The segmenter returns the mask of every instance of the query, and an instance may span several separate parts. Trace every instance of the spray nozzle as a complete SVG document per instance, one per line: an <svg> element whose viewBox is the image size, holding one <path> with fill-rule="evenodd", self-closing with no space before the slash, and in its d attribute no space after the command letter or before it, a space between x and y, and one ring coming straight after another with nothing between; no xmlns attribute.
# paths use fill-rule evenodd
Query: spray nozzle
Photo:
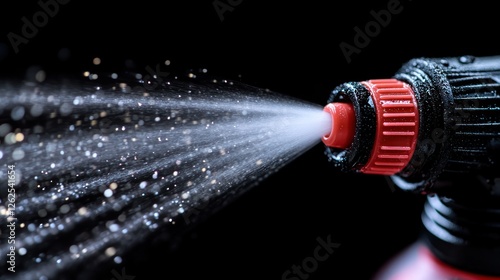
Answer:
<svg viewBox="0 0 500 280"><path fill-rule="evenodd" d="M439 179L447 181L460 181L461 175L479 175L489 182L494 182L498 176L500 132L500 99L497 92L500 87L500 56L495 57L477 57L472 61L461 58L421 58L412 60L404 65L392 78L343 83L334 89L328 99L328 104L324 109L331 117L331 132L321 138L327 147L325 153L334 166L342 171L353 171L367 174L390 175L394 183L403 189L424 192L434 192L448 184L433 184Z"/></svg>
<svg viewBox="0 0 500 280"><path fill-rule="evenodd" d="M413 91L409 85L396 79L381 79L379 80L371 80L359 83L365 88L371 99L370 106L374 112L374 138L368 159L365 163L358 164L357 168L364 173L387 175L392 175L402 170L409 162L415 148L418 130L418 110ZM356 130L356 119L354 105L349 103L333 102L325 106L324 110L330 114L332 126L330 134L323 136L322 140L327 147L344 149L350 147L353 141Z"/></svg>
<svg viewBox="0 0 500 280"><path fill-rule="evenodd" d="M330 133L322 137L323 143L328 147L345 149L351 145L354 136L355 130L355 116L354 112L353 105L349 103L334 102L329 104L325 106L323 110L329 114L331 118L331 126Z"/></svg>

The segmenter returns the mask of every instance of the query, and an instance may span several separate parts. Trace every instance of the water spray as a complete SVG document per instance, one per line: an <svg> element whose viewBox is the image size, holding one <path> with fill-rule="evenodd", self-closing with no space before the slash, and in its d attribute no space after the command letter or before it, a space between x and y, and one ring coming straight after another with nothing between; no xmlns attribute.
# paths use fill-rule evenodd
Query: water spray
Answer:
<svg viewBox="0 0 500 280"><path fill-rule="evenodd" d="M500 276L500 183L499 179L500 157L500 56L488 57L463 56L444 58L421 58L408 61L392 78L345 83L334 89L324 109L331 117L331 131L321 139L327 147L326 152L329 161L342 171L389 176L391 182L401 189L429 195L422 216L425 231L423 238L425 246L416 247L401 260L380 274L378 279L434 279L453 276L462 279L493 279L486 276ZM433 269L418 269L419 265Z"/></svg>
<svg viewBox="0 0 500 280"><path fill-rule="evenodd" d="M163 244L174 244L183 233L233 201L240 195L315 145L319 144L321 136L328 132L329 118L320 105L310 103L233 81L204 79L202 71L197 78L175 78L160 80L125 75L83 74L88 80L3 81L0 90L0 191L0 262L4 264L0 276L10 279L95 279L95 272L102 269L105 280L112 277L111 271L124 264L131 251L145 243L153 244L157 238Z"/></svg>
<svg viewBox="0 0 500 280"><path fill-rule="evenodd" d="M161 233L169 241L231 201L317 144L325 143L327 159L340 171L388 176L391 183L403 190L429 195L422 216L425 232L423 242L398 263L380 274L380 279L413 279L419 266L432 267L430 279L451 275L465 279L499 276L500 242L500 186L498 174L500 160L500 57L480 57L465 56L457 58L414 59L407 63L392 78L345 83L335 88L324 107L261 89L224 80L174 79L162 81L124 78L118 75L91 74L85 84L78 80L4 82L0 92L0 166L0 217L1 236L0 259L7 267L2 273L13 279L87 279L95 277L94 270L105 264L110 268L122 264L129 251ZM402 265L408 258L413 266ZM8 244L9 237L15 244Z"/></svg>

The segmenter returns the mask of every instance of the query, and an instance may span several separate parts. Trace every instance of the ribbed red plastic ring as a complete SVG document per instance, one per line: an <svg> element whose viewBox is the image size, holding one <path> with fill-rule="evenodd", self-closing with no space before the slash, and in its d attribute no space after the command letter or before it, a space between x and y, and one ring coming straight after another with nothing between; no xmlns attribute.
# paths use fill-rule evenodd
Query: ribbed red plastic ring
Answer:
<svg viewBox="0 0 500 280"><path fill-rule="evenodd" d="M392 175L399 172L407 166L413 155L417 140L419 125L419 115L417 103L414 93L409 85L401 81L394 79L380 79L361 82L369 91L373 100L376 113L377 129L374 144L371 155L367 163L360 171L369 174Z"/></svg>

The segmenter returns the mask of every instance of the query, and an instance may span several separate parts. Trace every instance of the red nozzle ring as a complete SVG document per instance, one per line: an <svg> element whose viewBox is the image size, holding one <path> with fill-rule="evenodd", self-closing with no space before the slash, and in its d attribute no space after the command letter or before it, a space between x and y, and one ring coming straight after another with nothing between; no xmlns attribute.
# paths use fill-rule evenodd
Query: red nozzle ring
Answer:
<svg viewBox="0 0 500 280"><path fill-rule="evenodd" d="M385 175L392 175L399 172L408 165L413 155L416 145L419 127L419 113L416 98L413 91L409 85L396 79L380 79L361 82L369 92L375 111L376 124L374 141L370 156L364 166L358 169L363 173ZM335 102L327 105L323 108L331 117L331 132L327 135L323 136L322 140L326 146L336 148L345 149L350 147L354 138L355 130L355 115L353 105L348 103Z"/></svg>
<svg viewBox="0 0 500 280"><path fill-rule="evenodd" d="M409 85L401 81L394 79L381 79L362 82L370 93L375 107L377 127L374 146L373 145L371 156L367 163L361 170L362 173L385 175L392 175L397 173L407 166L413 155L417 140L419 125L419 113L415 96L413 91Z"/></svg>

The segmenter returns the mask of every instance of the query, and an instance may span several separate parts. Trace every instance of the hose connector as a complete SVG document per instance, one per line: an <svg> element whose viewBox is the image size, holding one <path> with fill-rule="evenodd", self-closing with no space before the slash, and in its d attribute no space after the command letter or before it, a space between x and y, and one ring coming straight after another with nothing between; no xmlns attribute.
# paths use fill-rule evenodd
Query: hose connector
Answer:
<svg viewBox="0 0 500 280"><path fill-rule="evenodd" d="M358 168L362 173L386 175L392 175L397 173L407 166L412 157L417 140L419 125L419 112L413 91L409 85L396 79L379 79L360 82L369 92L371 99L371 104L374 108L375 114L375 136L368 161ZM344 102L333 102L325 106L323 110L330 114L332 119L331 132L322 138L323 143L328 147L345 149L350 146L355 136L355 112L352 104Z"/></svg>

